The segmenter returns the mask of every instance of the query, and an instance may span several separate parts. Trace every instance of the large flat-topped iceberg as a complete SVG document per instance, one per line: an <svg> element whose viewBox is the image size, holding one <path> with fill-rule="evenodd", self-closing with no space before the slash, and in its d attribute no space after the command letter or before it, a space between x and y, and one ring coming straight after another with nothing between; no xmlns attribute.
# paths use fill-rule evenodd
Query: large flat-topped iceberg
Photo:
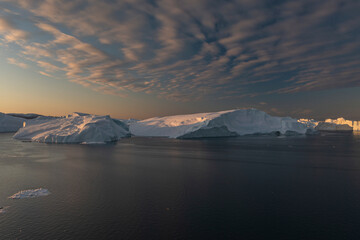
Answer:
<svg viewBox="0 0 360 240"><path fill-rule="evenodd" d="M85 143L89 144L98 143L103 143L116 141L129 135L128 126L124 123L118 120L110 118L109 116L101 116L86 114L76 113L69 115L65 118L45 119L33 120L20 129L14 136L15 139L48 143Z"/></svg>
<svg viewBox="0 0 360 240"><path fill-rule="evenodd" d="M305 134L309 129L313 129L295 119L287 117L277 117L271 116L262 111L254 109L240 109L236 110L233 110L209 113L205 113L182 115L163 117L157 117L131 123L130 126L130 132L136 136L145 136L179 138L219 137L245 135L250 134L266 134L276 132L282 134L296 133L301 134Z"/></svg>
<svg viewBox="0 0 360 240"><path fill-rule="evenodd" d="M25 119L17 117L12 116L7 114L1 113L0 114L0 132L15 132L19 130L23 125L23 123L25 120Z"/></svg>

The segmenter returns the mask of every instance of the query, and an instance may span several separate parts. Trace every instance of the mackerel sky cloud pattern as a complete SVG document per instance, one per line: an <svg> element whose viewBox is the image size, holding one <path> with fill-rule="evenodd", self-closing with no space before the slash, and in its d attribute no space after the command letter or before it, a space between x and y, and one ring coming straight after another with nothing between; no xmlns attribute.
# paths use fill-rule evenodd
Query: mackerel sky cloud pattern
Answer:
<svg viewBox="0 0 360 240"><path fill-rule="evenodd" d="M200 0L194 1L186 0L182 1L168 0L158 1L136 0L107 1L83 0L64 1L58 0L1 0L0 5L0 46L16 49L16 57L8 59L9 63L25 68L32 68L44 76L72 81L102 93L124 96L131 92L149 94L178 101L186 101L212 97L218 99L247 97L272 94L283 94L360 86L360 14L360 1L355 0L283 1L253 0L227 1Z"/></svg>

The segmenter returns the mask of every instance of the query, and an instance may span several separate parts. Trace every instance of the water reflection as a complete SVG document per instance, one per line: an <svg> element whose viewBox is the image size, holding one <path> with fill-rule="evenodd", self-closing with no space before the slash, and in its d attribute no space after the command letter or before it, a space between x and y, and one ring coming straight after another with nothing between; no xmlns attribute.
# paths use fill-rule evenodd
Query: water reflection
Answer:
<svg viewBox="0 0 360 240"><path fill-rule="evenodd" d="M217 139L185 140L158 138L132 138L108 145L67 145L27 143L12 140L10 135L0 135L0 206L11 206L8 211L0 216L0 239L24 239L28 236L39 239L91 239L111 238L132 239L225 239L248 239L252 238L265 239L269 236L280 236L284 239L309 239L308 232L315 233L322 238L338 237L351 232L356 239L357 227L360 223L360 215L357 210L360 199L360 149L359 134L325 134L317 136L284 138L264 136ZM7 197L21 189L45 187L53 193L45 198L12 202ZM300 227L304 229L294 237L294 230Z"/></svg>

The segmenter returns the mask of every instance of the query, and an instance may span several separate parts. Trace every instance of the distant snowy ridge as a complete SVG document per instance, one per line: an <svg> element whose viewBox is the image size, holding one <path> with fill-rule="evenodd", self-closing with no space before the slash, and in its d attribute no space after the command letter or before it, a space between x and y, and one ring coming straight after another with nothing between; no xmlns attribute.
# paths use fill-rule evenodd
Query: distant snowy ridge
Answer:
<svg viewBox="0 0 360 240"><path fill-rule="evenodd" d="M103 143L116 141L130 135L127 124L115 119L110 118L110 116L101 116L77 113L73 113L65 118L43 119L35 120L27 124L17 132L14 136L15 139L48 143Z"/></svg>
<svg viewBox="0 0 360 240"><path fill-rule="evenodd" d="M233 110L209 113L203 113L184 115L180 115L164 117L157 117L131 123L130 126L130 131L133 135L138 136L166 137L175 138L190 138L213 137L220 137L235 136L251 134L268 134L272 133L287 134L304 134L313 130L313 128L290 117L277 117L271 116L262 111L254 109L239 109Z"/></svg>
<svg viewBox="0 0 360 240"><path fill-rule="evenodd" d="M42 116L42 115L31 113L9 113L6 115L8 115L21 118L28 119L34 119L40 116Z"/></svg>
<svg viewBox="0 0 360 240"><path fill-rule="evenodd" d="M19 191L20 192L16 193L9 197L11 199L16 199L33 198L37 197L46 196L50 194L50 193L48 189L39 188L37 189L31 189Z"/></svg>
<svg viewBox="0 0 360 240"><path fill-rule="evenodd" d="M3 132L15 132L19 130L23 125L23 122L26 120L24 119L19 117L15 117L7 114L1 113L0 114L0 133Z"/></svg>

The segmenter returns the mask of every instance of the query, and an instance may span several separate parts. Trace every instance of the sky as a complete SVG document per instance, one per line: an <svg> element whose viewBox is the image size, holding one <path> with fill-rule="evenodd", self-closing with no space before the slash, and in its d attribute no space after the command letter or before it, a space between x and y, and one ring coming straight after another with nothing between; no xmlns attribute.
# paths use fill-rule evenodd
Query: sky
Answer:
<svg viewBox="0 0 360 240"><path fill-rule="evenodd" d="M341 117L360 121L360 1L356 0L217 0L101 0L0 0L0 112L33 113L48 115L64 115L76 111L103 115L108 114L113 117L141 119L156 116L225 110L237 108L257 108L273 115L320 119Z"/></svg>

